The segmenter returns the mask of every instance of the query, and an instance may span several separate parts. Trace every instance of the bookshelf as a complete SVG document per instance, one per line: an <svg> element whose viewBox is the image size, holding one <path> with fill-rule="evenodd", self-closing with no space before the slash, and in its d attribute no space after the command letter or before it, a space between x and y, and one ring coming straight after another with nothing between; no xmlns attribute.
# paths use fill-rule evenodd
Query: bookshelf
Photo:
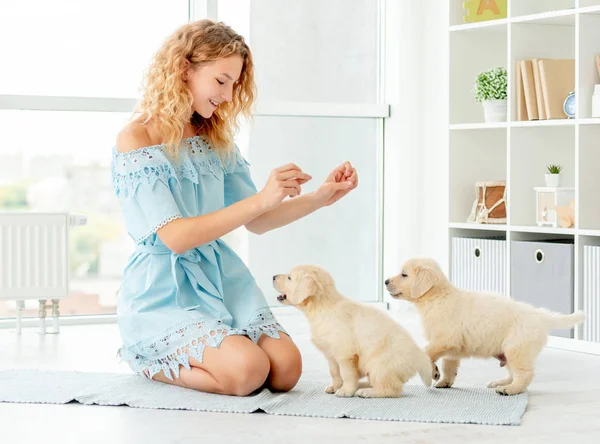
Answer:
<svg viewBox="0 0 600 444"><path fill-rule="evenodd" d="M464 24L463 19L462 0L450 0L449 29L449 111L448 196L449 200L448 231L452 264L452 237L499 238L506 240L507 289L510 297L510 283L511 241L539 241L565 239L574 244L574 309L590 310L584 303L584 247L600 245L600 118L592 118L591 105L594 84L600 83L593 56L600 53L600 0L508 0L508 16L504 19ZM516 121L515 73L517 61L535 58L575 58L575 89L577 97L577 116L572 119L525 121ZM534 186L544 186L545 165L563 164L562 186L575 188L575 228L538 227L536 223ZM474 101L471 91L477 73L499 66L507 67L508 75L508 118L507 122L485 123L482 104ZM507 180L507 223L503 225L477 225L466 222L475 198L475 182L483 180ZM549 345L565 349L600 354L600 343L583 340L583 326L574 330L574 338L550 337ZM599 295L596 307L600 306Z"/></svg>

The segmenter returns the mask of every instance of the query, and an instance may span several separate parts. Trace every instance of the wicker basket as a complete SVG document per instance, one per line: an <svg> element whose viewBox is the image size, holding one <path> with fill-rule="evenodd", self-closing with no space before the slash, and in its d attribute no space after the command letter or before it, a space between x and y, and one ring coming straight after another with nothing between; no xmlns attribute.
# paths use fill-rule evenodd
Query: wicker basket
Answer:
<svg viewBox="0 0 600 444"><path fill-rule="evenodd" d="M482 181L476 183L476 196L468 222L484 224L506 224L506 181Z"/></svg>

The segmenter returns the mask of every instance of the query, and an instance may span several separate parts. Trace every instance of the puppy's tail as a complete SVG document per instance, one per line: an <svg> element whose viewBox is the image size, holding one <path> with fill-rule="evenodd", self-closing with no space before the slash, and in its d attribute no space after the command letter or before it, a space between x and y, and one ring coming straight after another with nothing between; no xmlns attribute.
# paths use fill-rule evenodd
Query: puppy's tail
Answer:
<svg viewBox="0 0 600 444"><path fill-rule="evenodd" d="M585 320L585 315L583 311L578 311L569 315L565 315L544 310L542 310L542 314L547 323L550 328L569 328L581 323Z"/></svg>
<svg viewBox="0 0 600 444"><path fill-rule="evenodd" d="M420 353L419 361L417 364L417 371L423 383L426 387L430 387L432 383L433 364L425 352Z"/></svg>

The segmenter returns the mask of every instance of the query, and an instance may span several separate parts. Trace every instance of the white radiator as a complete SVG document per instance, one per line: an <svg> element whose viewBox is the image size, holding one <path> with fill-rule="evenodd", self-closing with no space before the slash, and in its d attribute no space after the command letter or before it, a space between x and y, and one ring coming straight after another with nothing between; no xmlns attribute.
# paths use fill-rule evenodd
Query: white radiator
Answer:
<svg viewBox="0 0 600 444"><path fill-rule="evenodd" d="M583 339L587 341L600 342L600 247L592 246L584 246L584 258L583 265L584 269L583 276L584 283L583 296L583 302L586 319L583 325Z"/></svg>
<svg viewBox="0 0 600 444"><path fill-rule="evenodd" d="M506 240L471 238L453 237L452 242L451 281L457 288L473 291L490 292L506 294Z"/></svg>
<svg viewBox="0 0 600 444"><path fill-rule="evenodd" d="M21 331L20 321L25 300L38 300L40 304L40 318L42 329L45 334L46 301L51 299L56 332L58 332L59 300L69 296L68 228L74 225L82 225L86 223L85 217L63 213L46 213L0 212L0 299L17 301L18 312L17 333Z"/></svg>

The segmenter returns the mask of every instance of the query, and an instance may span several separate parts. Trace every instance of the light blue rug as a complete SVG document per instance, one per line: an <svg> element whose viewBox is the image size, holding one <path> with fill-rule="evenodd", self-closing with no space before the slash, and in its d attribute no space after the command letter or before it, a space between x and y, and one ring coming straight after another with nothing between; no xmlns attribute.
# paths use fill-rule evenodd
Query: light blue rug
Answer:
<svg viewBox="0 0 600 444"><path fill-rule="evenodd" d="M0 402L19 403L64 404L74 401L87 405L117 406L122 405L139 408L206 411L210 412L247 413L262 411L269 414L327 418L347 418L371 420L500 425L520 425L528 400L527 393L516 396L500 396L493 389L480 388L467 388L437 389L407 384L402 397L395 399L380 399L340 398L325 393L324 388L329 384L329 380L316 380L302 379L293 391L286 393L272 393L265 389L249 397L236 397L208 394L152 381L133 374L126 374L25 370L0 371Z"/></svg>

